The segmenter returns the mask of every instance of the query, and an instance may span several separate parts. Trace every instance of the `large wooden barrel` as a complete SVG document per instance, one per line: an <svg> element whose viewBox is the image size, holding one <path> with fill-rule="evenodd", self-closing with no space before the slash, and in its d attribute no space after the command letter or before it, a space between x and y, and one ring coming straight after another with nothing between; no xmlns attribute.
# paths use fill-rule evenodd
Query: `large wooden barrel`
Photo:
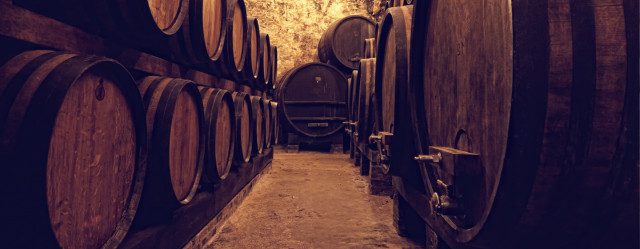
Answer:
<svg viewBox="0 0 640 249"><path fill-rule="evenodd" d="M259 23L257 18L253 17L248 17L247 21L248 25L249 32L247 34L249 38L249 42L248 49L246 56L244 68L244 80L250 82L250 85L254 86L259 76L259 68L261 65L262 61L259 55L259 50L261 46Z"/></svg>
<svg viewBox="0 0 640 249"><path fill-rule="evenodd" d="M441 179L460 195L455 201L464 205L458 214L431 215L425 220L452 246L474 245L495 248L639 248L638 213L638 2L620 0L479 1L417 1L411 50L412 58L409 106L399 107L411 110L414 126L404 131L418 138L416 154L404 155L410 157L435 153L433 146L452 147L478 156L477 165L452 165L464 173L464 166L472 167L465 176L472 181L451 182L447 179ZM433 166L423 165L427 195L444 194L434 181L439 180Z"/></svg>
<svg viewBox="0 0 640 249"><path fill-rule="evenodd" d="M278 101L282 108L282 114L288 124L296 131L304 135L311 137L319 137L328 136L342 129L348 116L347 99L347 80L342 73L333 66L321 63L308 63L295 68L285 74L277 91Z"/></svg>
<svg viewBox="0 0 640 249"><path fill-rule="evenodd" d="M245 65L245 60L247 56L250 41L249 40L246 8L243 0L227 0L227 21L228 23L226 40L224 44L224 63L218 65L212 64L213 69L224 73L227 78L242 82L243 82L243 72Z"/></svg>
<svg viewBox="0 0 640 249"><path fill-rule="evenodd" d="M269 35L265 33L260 34L261 45L260 54L259 58L262 58L262 61L259 73L260 75L257 82L256 86L258 89L262 89L266 88L266 86L270 84L271 80L271 45Z"/></svg>
<svg viewBox="0 0 640 249"><path fill-rule="evenodd" d="M271 114L271 118L273 126L272 143L274 144L278 144L279 134L280 130L280 126L279 121L277 109L278 109L278 103L274 101L270 101Z"/></svg>
<svg viewBox="0 0 640 249"><path fill-rule="evenodd" d="M253 110L250 97L248 94L240 92L233 92L232 95L234 101L236 120L236 136L235 157L238 162L250 162L253 145L254 125L252 121L253 115Z"/></svg>
<svg viewBox="0 0 640 249"><path fill-rule="evenodd" d="M357 124L356 130L358 134L357 141L360 144L369 144L369 137L373 132L375 120L374 115L374 111L372 103L373 93L374 95L375 78L376 58L364 59L360 61L358 79L359 77L358 102L355 120Z"/></svg>
<svg viewBox="0 0 640 249"><path fill-rule="evenodd" d="M264 136L265 142L264 147L266 148L270 148L271 146L272 137L273 133L273 122L272 118L270 100L266 99L267 98L262 98L263 103L264 107L263 106L264 113L263 111L264 127Z"/></svg>
<svg viewBox="0 0 640 249"><path fill-rule="evenodd" d="M204 166L203 170L205 178L208 182L216 183L224 180L227 176L230 170L234 152L236 139L236 124L235 107L233 99L230 93L225 90L199 86L200 94L201 94L205 119L205 134L206 142L205 147Z"/></svg>
<svg viewBox="0 0 640 249"><path fill-rule="evenodd" d="M195 194L199 183L202 170L206 137L202 101L196 84L187 80L155 76L149 76L139 80L138 87L143 99L146 109L147 124L150 141L149 158L144 190L140 205L140 212L136 219L136 227L140 227L150 224L164 221L171 218L171 212L181 204L189 203Z"/></svg>
<svg viewBox="0 0 640 249"><path fill-rule="evenodd" d="M389 8L387 13L384 17L380 28L375 75L375 99L376 129L375 133L386 132L392 133L397 126L402 120L398 119L408 119L408 116L396 113L398 109L394 106L401 106L407 99L395 96L400 92L405 93L409 78L409 58L410 48L409 44L411 35L411 25L413 6L406 6L404 7L395 7ZM412 176L417 181L410 181L417 184L416 187L421 186L419 179L419 173L415 167L410 167L403 161L397 161L404 159L401 157L391 157L389 162L380 162L381 167L387 172L394 175ZM391 148L385 148L381 155L395 154L395 150L403 151L409 144L402 138L394 138ZM385 147L391 146L386 143Z"/></svg>
<svg viewBox="0 0 640 249"><path fill-rule="evenodd" d="M264 115L265 111L263 102L261 97L255 96L251 96L252 116L252 122L254 123L253 140L253 150L254 154L262 154L264 149L265 141L265 122Z"/></svg>
<svg viewBox="0 0 640 249"><path fill-rule="evenodd" d="M0 67L0 160L2 164L0 178L0 193L3 199L0 203L0 239L4 248L114 248L122 241L130 226L136 211L142 190L146 164L147 139L143 105L133 80L125 68L113 60L94 56L86 56L42 50L24 52L14 57Z"/></svg>
<svg viewBox="0 0 640 249"><path fill-rule="evenodd" d="M187 65L198 66L207 70L211 63L217 64L222 63L222 54L227 35L227 29L229 25L229 20L227 20L227 0L190 0L188 16L184 21L181 28L178 33L170 38L172 53L175 59L180 62ZM222 76L223 74L217 70L212 72Z"/></svg>
<svg viewBox="0 0 640 249"><path fill-rule="evenodd" d="M318 45L318 55L321 62L328 63L346 72L350 72L357 69L357 64L363 57L363 49L364 39L375 37L374 28L374 22L368 18L361 16L349 16L331 24L322 36Z"/></svg>

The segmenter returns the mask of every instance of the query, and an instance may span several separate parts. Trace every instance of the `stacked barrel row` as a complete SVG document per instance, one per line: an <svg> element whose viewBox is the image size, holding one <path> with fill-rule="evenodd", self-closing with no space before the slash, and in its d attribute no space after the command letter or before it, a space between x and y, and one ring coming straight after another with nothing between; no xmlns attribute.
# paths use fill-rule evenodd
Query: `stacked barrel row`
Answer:
<svg viewBox="0 0 640 249"><path fill-rule="evenodd" d="M271 45L269 35L261 31L258 19L248 16L243 0L159 0L137 1L115 1L101 0L88 2L79 0L57 0L44 2L33 0L17 0L16 4L32 9L102 36L106 38L198 70L262 90L273 88L272 74L276 71L274 55L275 46Z"/></svg>
<svg viewBox="0 0 640 249"><path fill-rule="evenodd" d="M271 145L275 115L272 107L277 104L257 96L199 85L189 80L155 76L148 76L134 81L129 71L116 61L107 58L44 50L22 52L2 64L0 71L0 158L3 164L0 180L2 184L1 221L3 243L9 248L115 248L123 239L132 225L138 228L168 222L176 208L192 201L198 188L213 192L213 185L225 181L233 165L239 167Z"/></svg>
<svg viewBox="0 0 640 249"><path fill-rule="evenodd" d="M363 141L378 152L377 160L392 177L396 196L394 219L400 234L424 233L435 233L439 238L439 249L445 243L454 248L638 248L638 63L638 1L474 1L457 2L435 1L416 1L415 5L389 8L378 26L375 61L361 60L359 70L354 71L349 100L354 144ZM367 119L367 97L373 107L374 119ZM369 65L375 63L372 83L368 81ZM373 96L368 96L367 84L372 84Z"/></svg>

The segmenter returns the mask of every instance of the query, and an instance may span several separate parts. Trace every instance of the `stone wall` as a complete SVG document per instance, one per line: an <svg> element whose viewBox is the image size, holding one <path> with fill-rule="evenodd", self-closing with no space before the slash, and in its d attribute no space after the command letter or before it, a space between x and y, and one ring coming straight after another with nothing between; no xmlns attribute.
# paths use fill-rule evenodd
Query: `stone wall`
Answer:
<svg viewBox="0 0 640 249"><path fill-rule="evenodd" d="M379 8L380 0L245 0L248 16L258 17L261 32L269 34L271 44L278 47L278 80L290 69L303 64L319 60L317 54L317 46L320 38L324 32L333 22L350 15L363 15L371 18Z"/></svg>

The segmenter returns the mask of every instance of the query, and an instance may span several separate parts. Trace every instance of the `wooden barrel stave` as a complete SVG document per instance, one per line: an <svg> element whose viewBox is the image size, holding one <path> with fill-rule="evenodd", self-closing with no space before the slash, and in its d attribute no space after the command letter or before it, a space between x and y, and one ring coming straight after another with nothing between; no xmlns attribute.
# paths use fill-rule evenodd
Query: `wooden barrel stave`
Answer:
<svg viewBox="0 0 640 249"><path fill-rule="evenodd" d="M6 215L1 216L3 229L1 237L7 247L49 248L53 247L74 248L114 248L121 242L130 226L138 204L146 165L146 131L143 114L144 110L133 80L124 67L112 60L93 56L84 56L40 50L24 52L6 63L0 69L0 89L2 117L0 129L0 159L10 166L2 176L3 185L11 185L10 191L3 187L3 195L8 201L0 204L1 209ZM103 170L106 165L116 170ZM92 169L85 170L85 165L92 165ZM93 143L94 139L101 140L100 144ZM97 129L102 132L98 133L90 132ZM105 198L114 202L103 202ZM99 221L93 217L103 217ZM75 226L79 222L86 225Z"/></svg>
<svg viewBox="0 0 640 249"><path fill-rule="evenodd" d="M482 189L482 199L470 203L478 219L470 221L465 230L456 229L460 221L454 217L430 217L426 220L452 246L474 245L504 248L638 248L637 186L619 185L619 181L637 181L619 173L626 172L637 176L637 154L630 156L626 148L638 148L638 141L623 141L629 130L637 130L638 123L626 123L637 118L637 112L631 115L628 109L637 109L637 76L631 82L628 75L637 75L637 59L637 52L628 49L629 44L637 44L637 3L629 11L627 1L551 1L526 1L492 5L493 15L482 15L481 2L453 4L422 1L416 3L416 13L430 13L426 15L416 15L415 33L421 35L412 41L412 79L409 94L415 125L413 134L418 134L418 153L424 153L429 145L452 146L457 130L464 130L464 138L458 146L465 150L481 154L485 182L474 188ZM465 89L449 100L437 99L435 95L446 96L454 89ZM472 35L459 40L473 30L487 30L482 37ZM459 63L439 51L455 51ZM424 176L428 194L434 179ZM476 21L470 23L460 22L462 14ZM506 20L505 26L497 25L492 20ZM482 58L493 63L489 64L469 58ZM429 82L453 82L449 85L437 85ZM627 22L628 14L635 17L636 22ZM438 32L446 29L446 36ZM492 76L486 72L500 72ZM487 82L488 87L476 82Z"/></svg>
<svg viewBox="0 0 640 249"><path fill-rule="evenodd" d="M272 144L278 144L279 135L280 129L280 125L278 121L279 121L278 114L277 109L278 111L278 103L274 101L270 101L271 114L271 118L273 126Z"/></svg>

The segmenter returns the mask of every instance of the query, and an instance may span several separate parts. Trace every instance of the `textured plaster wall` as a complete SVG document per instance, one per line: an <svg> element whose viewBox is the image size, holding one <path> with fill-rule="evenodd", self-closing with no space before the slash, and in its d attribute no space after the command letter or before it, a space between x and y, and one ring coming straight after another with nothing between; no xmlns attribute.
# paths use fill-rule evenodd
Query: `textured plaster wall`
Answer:
<svg viewBox="0 0 640 249"><path fill-rule="evenodd" d="M324 32L333 22L350 15L362 15L372 18L379 9L381 0L245 0L248 16L258 17L261 32L269 34L271 44L278 47L278 80L290 69L296 66L313 61L318 61L317 52L317 43Z"/></svg>

